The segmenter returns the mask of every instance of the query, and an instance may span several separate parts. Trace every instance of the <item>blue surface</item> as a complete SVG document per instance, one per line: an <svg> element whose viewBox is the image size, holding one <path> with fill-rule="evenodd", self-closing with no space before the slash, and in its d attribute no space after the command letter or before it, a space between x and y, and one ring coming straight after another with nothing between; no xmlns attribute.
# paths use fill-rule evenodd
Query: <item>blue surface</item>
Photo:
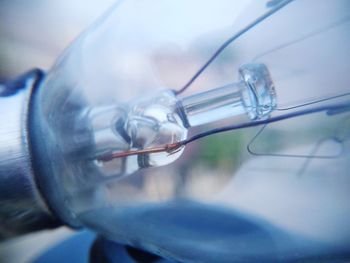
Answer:
<svg viewBox="0 0 350 263"><path fill-rule="evenodd" d="M70 238L49 249L43 254L33 261L33 263L71 263L69 262L76 263L85 263L89 262L89 255L91 246L96 237L96 234L88 231L82 231Z"/></svg>
<svg viewBox="0 0 350 263"><path fill-rule="evenodd" d="M168 262L160 257L183 262L291 262L299 261L344 262L350 259L348 249L340 250L318 242L294 235L269 223L256 217L232 210L228 210L187 201L180 202L170 202L166 204L149 206L145 205L132 209L98 209L84 218L89 219L97 225L90 225L91 229L96 229L118 242L128 244L136 249L101 238L94 244L93 254L96 258L97 263L102 259L111 263L151 262L155 263ZM84 231L50 249L33 263L44 263L73 262L77 263L88 262L92 245L96 237L93 232ZM147 260L153 255L154 260Z"/></svg>
<svg viewBox="0 0 350 263"><path fill-rule="evenodd" d="M114 240L164 257L183 262L271 262L302 259L317 256L324 253L328 253L332 248L313 240L309 240L303 237L294 235L266 221L245 213L231 209L220 208L216 206L199 203L187 200L178 200L174 202L167 202L163 204L153 204L130 207L103 208L90 211L81 217L90 228L95 229Z"/></svg>

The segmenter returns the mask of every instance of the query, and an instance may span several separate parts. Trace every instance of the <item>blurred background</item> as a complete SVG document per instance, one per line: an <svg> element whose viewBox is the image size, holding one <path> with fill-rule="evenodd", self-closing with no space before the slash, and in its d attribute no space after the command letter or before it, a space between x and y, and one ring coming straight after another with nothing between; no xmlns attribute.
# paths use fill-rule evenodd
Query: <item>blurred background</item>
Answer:
<svg viewBox="0 0 350 263"><path fill-rule="evenodd" d="M81 0L74 1L62 0L35 0L31 1L17 0L0 0L0 80L9 79L34 67L38 67L44 69L49 69L57 57L68 44L85 28L89 25L110 6L116 1L112 0L103 0L99 1L89 0L85 1Z"/></svg>

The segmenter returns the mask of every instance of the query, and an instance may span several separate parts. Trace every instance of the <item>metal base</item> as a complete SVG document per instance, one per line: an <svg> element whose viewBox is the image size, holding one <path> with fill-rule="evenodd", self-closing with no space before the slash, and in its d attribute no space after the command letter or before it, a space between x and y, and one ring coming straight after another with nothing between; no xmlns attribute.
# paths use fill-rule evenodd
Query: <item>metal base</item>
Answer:
<svg viewBox="0 0 350 263"><path fill-rule="evenodd" d="M43 73L39 70L34 70L17 79L16 81L1 86L0 93L0 195L0 239L11 237L21 234L43 229L48 228L52 228L60 225L59 221L52 215L40 194L36 184L32 167L31 154L29 149L28 128L28 108L30 95L32 90L43 77Z"/></svg>

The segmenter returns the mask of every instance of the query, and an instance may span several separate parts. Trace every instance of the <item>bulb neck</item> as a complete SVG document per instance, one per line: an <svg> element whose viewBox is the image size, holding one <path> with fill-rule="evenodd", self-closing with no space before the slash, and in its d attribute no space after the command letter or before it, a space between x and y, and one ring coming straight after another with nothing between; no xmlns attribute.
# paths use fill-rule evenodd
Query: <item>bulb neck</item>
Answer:
<svg viewBox="0 0 350 263"><path fill-rule="evenodd" d="M236 116L248 116L249 119L254 120L263 118L269 115L276 107L276 97L274 87L270 75L266 66L262 64L246 64L239 69L240 79L238 82L204 92L185 97L179 100L181 114L184 118L184 122L187 127L193 127L206 124Z"/></svg>

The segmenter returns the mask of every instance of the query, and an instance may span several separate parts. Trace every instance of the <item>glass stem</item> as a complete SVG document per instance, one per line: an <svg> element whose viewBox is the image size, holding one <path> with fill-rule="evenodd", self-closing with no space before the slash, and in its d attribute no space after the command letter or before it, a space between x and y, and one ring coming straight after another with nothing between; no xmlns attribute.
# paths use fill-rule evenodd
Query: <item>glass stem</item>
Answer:
<svg viewBox="0 0 350 263"><path fill-rule="evenodd" d="M240 80L236 83L231 84L179 99L179 111L187 127L192 127L206 124L231 117L243 115L247 115L252 120L259 119L268 116L276 106L275 90L267 68L264 64L257 64L253 63L243 65L239 70L240 76Z"/></svg>
<svg viewBox="0 0 350 263"><path fill-rule="evenodd" d="M245 87L244 82L237 83L231 84L204 92L186 97L181 100L181 104L185 115L187 119L188 126L192 127L210 123L216 121L230 117L245 114L246 112L244 104L242 100L242 91Z"/></svg>

